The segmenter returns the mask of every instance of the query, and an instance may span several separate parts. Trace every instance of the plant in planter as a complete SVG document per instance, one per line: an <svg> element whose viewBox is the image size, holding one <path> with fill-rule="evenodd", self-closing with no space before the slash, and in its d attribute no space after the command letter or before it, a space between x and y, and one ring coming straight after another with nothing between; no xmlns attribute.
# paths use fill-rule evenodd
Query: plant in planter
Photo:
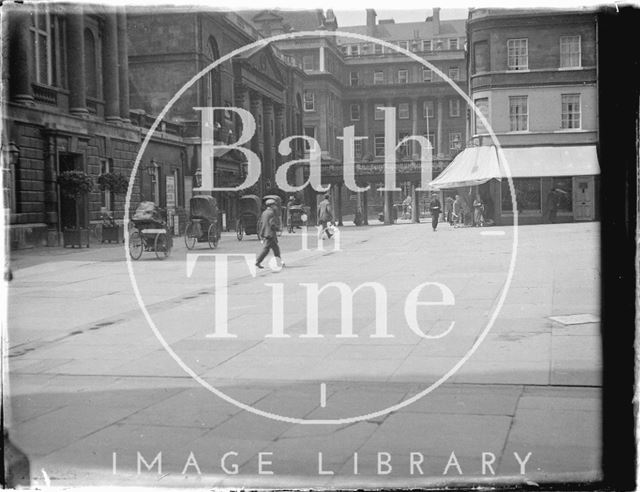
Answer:
<svg viewBox="0 0 640 492"><path fill-rule="evenodd" d="M99 175L97 180L100 190L105 191L109 191L114 194L125 194L128 188L128 181L122 174L109 172ZM116 223L113 216L107 214L103 216L102 231L102 242L120 242L124 239L122 226Z"/></svg>
<svg viewBox="0 0 640 492"><path fill-rule="evenodd" d="M74 170L72 171L65 171L59 174L57 181L60 187L61 194L75 201L75 228L68 228L63 231L64 243L65 247L69 245L73 247L77 246L82 247L85 243L89 248L89 229L80 226L80 198L86 195L93 190L94 184L92 179L85 171Z"/></svg>

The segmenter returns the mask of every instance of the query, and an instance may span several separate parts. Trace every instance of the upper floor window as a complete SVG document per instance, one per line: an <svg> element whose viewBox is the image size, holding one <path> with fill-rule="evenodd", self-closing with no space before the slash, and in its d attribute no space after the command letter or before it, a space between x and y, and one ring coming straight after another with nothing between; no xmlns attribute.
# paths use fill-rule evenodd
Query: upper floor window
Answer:
<svg viewBox="0 0 640 492"><path fill-rule="evenodd" d="M456 38L450 38L449 41L449 49L452 50L457 50L459 45L458 44L458 39Z"/></svg>
<svg viewBox="0 0 640 492"><path fill-rule="evenodd" d="M443 50L444 48L444 40L440 39L436 40L435 41L435 50Z"/></svg>
<svg viewBox="0 0 640 492"><path fill-rule="evenodd" d="M307 112L315 111L315 93L310 91L304 91L304 111Z"/></svg>
<svg viewBox="0 0 640 492"><path fill-rule="evenodd" d="M374 144L374 148L375 156L380 157L380 156L384 156L385 150L385 136L383 135L376 135L375 137Z"/></svg>
<svg viewBox="0 0 640 492"><path fill-rule="evenodd" d="M423 68L422 75L423 73L423 82L431 82L432 80L432 72L431 70L427 68Z"/></svg>
<svg viewBox="0 0 640 492"><path fill-rule="evenodd" d="M454 152L461 149L462 145L462 134L459 132L451 132L453 133L449 133L449 151Z"/></svg>
<svg viewBox="0 0 640 492"><path fill-rule="evenodd" d="M460 100L456 98L453 98L449 100L449 116L452 117L459 117L460 115Z"/></svg>
<svg viewBox="0 0 640 492"><path fill-rule="evenodd" d="M480 41L473 44L473 55L474 73L486 72L490 70L489 50L489 46L487 41Z"/></svg>
<svg viewBox="0 0 640 492"><path fill-rule="evenodd" d="M399 103L398 108L398 115L399 119L409 119L410 116L409 111L409 103Z"/></svg>
<svg viewBox="0 0 640 492"><path fill-rule="evenodd" d="M581 129L581 119L580 94L563 94L561 97L562 101L561 116L561 129Z"/></svg>
<svg viewBox="0 0 640 492"><path fill-rule="evenodd" d="M560 36L560 68L577 68L581 67L581 36Z"/></svg>
<svg viewBox="0 0 640 492"><path fill-rule="evenodd" d="M374 114L374 119L377 120L383 120L385 112L381 109L384 107L384 104L376 104Z"/></svg>
<svg viewBox="0 0 640 492"><path fill-rule="evenodd" d="M528 69L528 38L522 38L520 39L509 39L507 42L507 57L508 55L507 65L509 70L524 70Z"/></svg>
<svg viewBox="0 0 640 492"><path fill-rule="evenodd" d="M358 104L351 104L350 107L350 117L352 121L359 121L360 119L360 105Z"/></svg>
<svg viewBox="0 0 640 492"><path fill-rule="evenodd" d="M409 49L409 42L407 41L400 41L398 44L400 48L407 50Z"/></svg>
<svg viewBox="0 0 640 492"><path fill-rule="evenodd" d="M359 84L359 73L357 72L350 72L349 78L350 84L350 86L358 86Z"/></svg>
<svg viewBox="0 0 640 492"><path fill-rule="evenodd" d="M36 6L35 11L31 17L30 31L32 64L31 69L32 80L43 85L66 87L66 26L63 18L51 15L47 10L47 5L41 4Z"/></svg>
<svg viewBox="0 0 640 492"><path fill-rule="evenodd" d="M510 128L511 131L528 131L528 96L513 96L509 98L509 106Z"/></svg>
<svg viewBox="0 0 640 492"><path fill-rule="evenodd" d="M458 67L450 67L448 71L448 75L450 79L454 81L458 81L460 78L460 68Z"/></svg>
<svg viewBox="0 0 640 492"><path fill-rule="evenodd" d="M356 44L352 45L349 45L348 54L352 56L359 56L360 54L360 46Z"/></svg>
<svg viewBox="0 0 640 492"><path fill-rule="evenodd" d="M398 83L400 84L404 84L408 83L409 79L408 70L398 70Z"/></svg>
<svg viewBox="0 0 640 492"><path fill-rule="evenodd" d="M427 100L423 102L423 116L425 119L428 118L432 118L434 115L434 102L431 100Z"/></svg>
<svg viewBox="0 0 640 492"><path fill-rule="evenodd" d="M378 55L383 53L383 46L377 43L375 43L374 46L374 54Z"/></svg>
<svg viewBox="0 0 640 492"><path fill-rule="evenodd" d="M410 157L411 153L411 141L402 142L411 135L406 132L400 132L398 138L399 142L401 142L398 148L398 152L405 157Z"/></svg>
<svg viewBox="0 0 640 492"><path fill-rule="evenodd" d="M362 156L363 152L363 141L361 140L358 140L354 141L354 154L357 156Z"/></svg>
<svg viewBox="0 0 640 492"><path fill-rule="evenodd" d="M98 89L99 81L98 74L99 74L97 50L96 41L94 35L90 29L86 28L84 32L84 60L85 70L86 92L86 96L95 98L99 97Z"/></svg>
<svg viewBox="0 0 640 492"><path fill-rule="evenodd" d="M304 55L303 58L303 69L306 71L310 71L314 70L314 59L312 55Z"/></svg>
<svg viewBox="0 0 640 492"><path fill-rule="evenodd" d="M384 72L382 71L375 71L374 74L374 84L383 84L384 82Z"/></svg>
<svg viewBox="0 0 640 492"><path fill-rule="evenodd" d="M422 43L422 50L425 51L431 51L432 49L432 44L431 40L423 40Z"/></svg>
<svg viewBox="0 0 640 492"><path fill-rule="evenodd" d="M489 122L489 98L479 98L474 101L475 105L484 118ZM479 117L474 110L475 132L476 134L487 133L487 130L482 121Z"/></svg>

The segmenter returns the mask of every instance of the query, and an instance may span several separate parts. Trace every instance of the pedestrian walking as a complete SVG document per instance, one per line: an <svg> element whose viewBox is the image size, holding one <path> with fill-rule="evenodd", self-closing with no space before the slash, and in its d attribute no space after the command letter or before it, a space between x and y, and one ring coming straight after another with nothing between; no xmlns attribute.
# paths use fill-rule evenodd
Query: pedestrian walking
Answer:
<svg viewBox="0 0 640 492"><path fill-rule="evenodd" d="M483 216L484 204L479 193L477 193L475 198L473 202L474 216L474 226L479 227L484 226L484 218Z"/></svg>
<svg viewBox="0 0 640 492"><path fill-rule="evenodd" d="M464 220L464 208L461 196L456 194L453 206L452 216L453 214L454 227L458 227L462 225Z"/></svg>
<svg viewBox="0 0 640 492"><path fill-rule="evenodd" d="M445 200L445 215L444 217L446 221L451 225L449 226L453 226L453 208L454 200L451 196L447 196Z"/></svg>
<svg viewBox="0 0 640 492"><path fill-rule="evenodd" d="M548 192L547 198L547 219L549 223L554 223L557 215L557 211L559 207L559 194L553 189Z"/></svg>
<svg viewBox="0 0 640 492"><path fill-rule="evenodd" d="M431 213L432 221L432 228L435 233L438 223L440 212L441 214L441 204L436 193L433 193L429 208Z"/></svg>
<svg viewBox="0 0 640 492"><path fill-rule="evenodd" d="M330 196L328 193L324 195L324 199L319 203L317 211L318 220L322 228L319 234L319 240L323 235L325 232L327 236L331 240L332 234L329 229L329 225L330 225L333 219L331 205L329 201Z"/></svg>
<svg viewBox="0 0 640 492"><path fill-rule="evenodd" d="M256 261L256 267L261 269L264 268L261 264L271 249L275 258L279 261L281 266L285 266L283 260L282 262L280 249L278 244L277 233L279 229L279 222L275 210L277 206L276 200L268 199L266 202L267 207L262 213L258 226L258 236L263 242L264 246Z"/></svg>

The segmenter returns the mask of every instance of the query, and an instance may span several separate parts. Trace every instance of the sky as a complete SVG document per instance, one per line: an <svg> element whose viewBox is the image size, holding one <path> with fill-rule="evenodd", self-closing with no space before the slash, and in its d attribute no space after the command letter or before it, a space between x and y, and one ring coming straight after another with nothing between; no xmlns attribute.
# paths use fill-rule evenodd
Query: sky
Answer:
<svg viewBox="0 0 640 492"><path fill-rule="evenodd" d="M397 22L417 22L424 21L426 17L432 15L432 9L391 10L375 9L377 16L377 20L393 18ZM361 8L356 10L345 10L335 9L334 12L338 21L338 27L342 26L365 25L366 21L365 9ZM463 8L456 8L454 9L442 9L440 17L442 20L457 19L467 19L467 9Z"/></svg>

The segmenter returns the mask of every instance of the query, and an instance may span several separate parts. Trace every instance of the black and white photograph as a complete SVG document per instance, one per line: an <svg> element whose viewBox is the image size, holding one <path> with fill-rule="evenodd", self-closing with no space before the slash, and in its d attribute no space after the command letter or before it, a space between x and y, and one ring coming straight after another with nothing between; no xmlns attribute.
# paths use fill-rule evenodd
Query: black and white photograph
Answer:
<svg viewBox="0 0 640 492"><path fill-rule="evenodd" d="M2 352L3 485L8 488L137 487L175 489L377 490L506 487L545 490L635 490L634 392L635 223L639 133L638 8L627 4L490 5L441 4L248 4L24 1L1 2L1 114L4 270Z"/></svg>

